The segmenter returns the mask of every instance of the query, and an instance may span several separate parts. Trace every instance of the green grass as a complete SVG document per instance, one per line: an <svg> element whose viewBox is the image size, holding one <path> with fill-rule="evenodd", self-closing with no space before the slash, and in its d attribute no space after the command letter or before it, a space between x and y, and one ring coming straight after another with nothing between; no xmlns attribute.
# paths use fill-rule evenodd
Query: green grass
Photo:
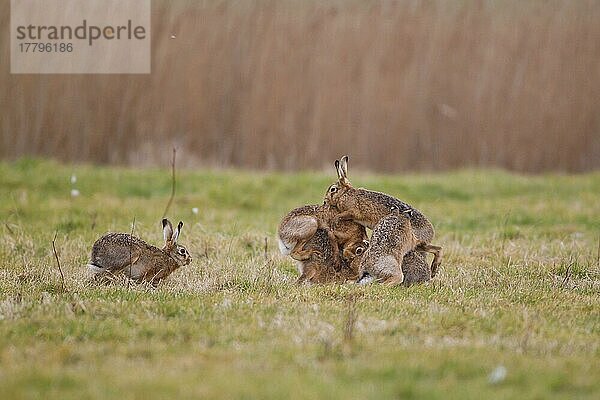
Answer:
<svg viewBox="0 0 600 400"><path fill-rule="evenodd" d="M410 288L356 285L295 287L295 264L277 253L274 237L278 221L290 208L320 201L335 171L293 174L257 173L234 171L178 171L177 196L168 216L186 222L181 238L195 260L156 289L119 282L109 287L90 284L85 267L93 241L108 230L129 232L134 216L136 234L155 245L161 242L159 222L170 193L170 171L59 165L50 161L22 160L0 165L0 398L78 399L83 398L474 398L598 398L600 391L600 273L597 256L600 233L600 175L524 177L497 171L463 171L440 174L383 176L350 172L353 184L391 193L423 210L438 229L435 243L444 246L445 258L441 273L430 283ZM50 245L55 232L67 290L63 292ZM493 384L488 377L498 366L506 367L506 378ZM70 175L75 173L81 196L71 199ZM345 328L354 314L356 322ZM269 248L265 259L265 237Z"/></svg>

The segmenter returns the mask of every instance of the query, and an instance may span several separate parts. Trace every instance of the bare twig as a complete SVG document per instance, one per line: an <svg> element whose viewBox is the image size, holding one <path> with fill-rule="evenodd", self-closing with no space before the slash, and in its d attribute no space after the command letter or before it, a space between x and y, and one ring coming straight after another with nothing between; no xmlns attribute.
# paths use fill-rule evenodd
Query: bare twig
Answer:
<svg viewBox="0 0 600 400"><path fill-rule="evenodd" d="M347 298L348 309L344 326L344 334L343 338L345 342L351 342L354 337L354 331L357 318L356 303L356 295L349 295Z"/></svg>
<svg viewBox="0 0 600 400"><path fill-rule="evenodd" d="M130 237L129 238L129 272L127 282L127 290L131 289L130 288L130 286L132 271L132 256L133 236L135 228L135 224L136 220L135 215L133 218Z"/></svg>
<svg viewBox="0 0 600 400"><path fill-rule="evenodd" d="M59 258L56 248L55 244L58 232L56 230L55 233L52 243L53 252L56 260L57 267L59 271L61 279L61 293L65 293L65 281Z"/></svg>
<svg viewBox="0 0 600 400"><path fill-rule="evenodd" d="M94 230L96 226L97 214L97 212L93 212L91 215L91 230Z"/></svg>
<svg viewBox="0 0 600 400"><path fill-rule="evenodd" d="M10 234L14 236L14 232L7 222L3 223L5 224L5 226ZM599 248L600 250L600 247Z"/></svg>
<svg viewBox="0 0 600 400"><path fill-rule="evenodd" d="M177 148L173 147L172 165L172 186L171 195L164 211L162 219L163 218L165 218L168 212L173 200L175 195L176 185L175 165L176 157L176 149Z"/></svg>
<svg viewBox="0 0 600 400"><path fill-rule="evenodd" d="M268 237L265 237L264 240L264 257L266 261L268 258Z"/></svg>
<svg viewBox="0 0 600 400"><path fill-rule="evenodd" d="M573 265L573 262L570 262L566 269L564 279L563 277L562 285L565 286L568 282L570 278L571 274L571 270Z"/></svg>

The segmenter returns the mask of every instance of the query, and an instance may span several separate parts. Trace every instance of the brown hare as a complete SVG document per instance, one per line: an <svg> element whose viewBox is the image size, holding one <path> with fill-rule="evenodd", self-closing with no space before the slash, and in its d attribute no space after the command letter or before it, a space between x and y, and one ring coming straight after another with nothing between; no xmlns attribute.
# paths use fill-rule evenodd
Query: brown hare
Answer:
<svg viewBox="0 0 600 400"><path fill-rule="evenodd" d="M343 221L338 224L334 232L331 228L331 220L337 213L336 209L328 205L308 205L291 210L282 220L278 229L278 241L280 250L283 255L289 255L296 260L301 261L307 260L315 250L306 248L306 244L316 233L320 228L327 235L331 243L338 243L332 249L333 253L332 258L336 271L342 267L338 251L341 247L343 258L347 260L352 256L352 249L361 244L368 237L364 227L352 221Z"/></svg>
<svg viewBox="0 0 600 400"><path fill-rule="evenodd" d="M434 229L430 221L419 211L406 203L386 194L361 188L354 188L347 177L348 156L344 156L339 160L334 161L339 181L330 186L325 196L325 203L334 206L341 212L334 218L338 221L345 220L353 220L360 224L372 229L379 220L390 213L391 208L395 207L402 212L409 210L413 211L410 217L412 227L418 239L429 244L434 236Z"/></svg>
<svg viewBox="0 0 600 400"><path fill-rule="evenodd" d="M373 233L370 240L369 246L362 258L359 264L359 276L363 277L365 273L374 278L376 281L391 285L403 283L404 279L404 274L402 270L402 266L404 257L407 253L415 249L419 242L412 229L409 217L404 213L400 213L396 208L392 213L385 216L374 226Z"/></svg>
<svg viewBox="0 0 600 400"><path fill-rule="evenodd" d="M165 243L162 249L148 244L142 240L129 234L121 233L109 233L103 236L94 243L90 262L87 267L94 273L96 278L123 273L128 277L139 282L146 281L156 285L163 279L180 267L190 264L192 258L184 246L177 244L183 222L180 222L174 231L170 221L163 218L162 222L164 239Z"/></svg>
<svg viewBox="0 0 600 400"><path fill-rule="evenodd" d="M368 245L366 240L360 243L354 243L345 250L347 257L341 258L338 251L338 259L337 263L334 260L334 249L337 245L336 242L332 242L327 233L323 229L318 229L314 235L305 245L305 249L310 251L310 255L307 259L300 261L296 261L300 275L297 282L298 284L305 283L313 283L317 284L326 283L343 283L349 281L356 282L359 276L358 268L359 270L360 257L364 252ZM333 266L340 264L341 268L337 269Z"/></svg>
<svg viewBox="0 0 600 400"><path fill-rule="evenodd" d="M329 187L325 196L324 202L336 208L339 212L333 219L333 226L342 221L351 220L373 230L377 223L394 209L407 214L414 234L419 242L419 250L431 252L435 255L435 266L432 264L432 273L434 274L441 262L441 247L429 245L433 239L435 234L433 226L429 220L418 210L406 203L386 194L361 188L354 188L347 177L348 156L343 156L341 161L336 160L335 165L339 181Z"/></svg>

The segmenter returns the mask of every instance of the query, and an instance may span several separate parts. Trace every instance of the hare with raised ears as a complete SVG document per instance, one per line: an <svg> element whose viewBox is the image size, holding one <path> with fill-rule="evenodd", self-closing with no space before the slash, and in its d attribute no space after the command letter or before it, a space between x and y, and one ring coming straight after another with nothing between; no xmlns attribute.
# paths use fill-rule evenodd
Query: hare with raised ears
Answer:
<svg viewBox="0 0 600 400"><path fill-rule="evenodd" d="M145 281L156 285L178 268L190 264L192 258L185 247L177 243L183 223L179 222L178 227L174 230L170 221L163 219L162 223L164 239L164 245L162 249L148 244L144 241L129 234L121 233L109 233L103 236L95 242L92 249L91 260L88 267L97 278L122 273L128 277L139 282Z"/></svg>
<svg viewBox="0 0 600 400"><path fill-rule="evenodd" d="M389 214L394 207L401 211L412 210L410 221L417 239L430 244L435 234L432 224L420 211L406 203L386 194L361 188L354 188L347 177L348 165L348 156L344 156L339 160L334 161L339 181L330 186L325 196L325 203L334 206L341 212L336 217L336 221L345 220L352 220L372 230L379 220Z"/></svg>
<svg viewBox="0 0 600 400"><path fill-rule="evenodd" d="M342 266L339 270L333 266L337 264L334 259L334 248L338 245L334 242L332 242L327 233L322 229L318 229L314 235L305 245L305 249L310 250L311 254L308 258L302 261L296 261L300 275L297 282L298 284L305 283L343 283L349 281L354 282L359 278L358 269L361 255L363 254L368 245L367 241L356 243L346 249L347 258L339 258L336 262ZM337 257L340 257L339 252Z"/></svg>
<svg viewBox="0 0 600 400"><path fill-rule="evenodd" d="M333 224L334 228L338 221L351 220L373 230L377 223L394 209L407 214L414 234L421 244L421 250L435 253L436 270L441 261L441 246L432 246L427 248L426 244L431 243L434 237L435 232L432 224L420 211L406 203L386 194L361 188L354 188L347 177L348 165L348 156L344 156L339 160L334 161L339 181L329 187L325 196L325 203L337 208L340 212L334 217Z"/></svg>
<svg viewBox="0 0 600 400"><path fill-rule="evenodd" d="M327 205L308 205L292 210L282 220L278 229L278 241L280 250L283 255L289 255L296 260L301 261L307 260L315 250L306 248L307 242L314 236L319 228L327 234L330 242L336 244L333 248L333 264L337 271L341 268L339 250L341 246L343 258L347 259L352 255L347 251L367 238L366 229L352 221L344 221L340 223L335 231L331 229L331 220L338 211Z"/></svg>

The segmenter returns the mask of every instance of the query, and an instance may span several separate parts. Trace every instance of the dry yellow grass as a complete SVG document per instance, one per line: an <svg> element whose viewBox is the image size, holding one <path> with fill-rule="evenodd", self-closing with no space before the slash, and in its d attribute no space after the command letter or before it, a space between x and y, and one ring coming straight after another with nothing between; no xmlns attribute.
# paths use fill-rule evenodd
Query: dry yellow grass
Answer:
<svg viewBox="0 0 600 400"><path fill-rule="evenodd" d="M168 165L171 145L179 146L182 162L191 165L209 165L260 168L319 168L341 153L352 153L354 165L376 170L443 169L466 165L497 166L523 171L563 170L582 171L600 168L600 3L592 0L568 1L436 1L371 2L349 1L154 1L152 17L152 74L148 76L20 76L8 74L8 34L0 36L0 106L2 110L0 158L26 154L105 163ZM8 7L0 9L0 24L9 26Z"/></svg>

